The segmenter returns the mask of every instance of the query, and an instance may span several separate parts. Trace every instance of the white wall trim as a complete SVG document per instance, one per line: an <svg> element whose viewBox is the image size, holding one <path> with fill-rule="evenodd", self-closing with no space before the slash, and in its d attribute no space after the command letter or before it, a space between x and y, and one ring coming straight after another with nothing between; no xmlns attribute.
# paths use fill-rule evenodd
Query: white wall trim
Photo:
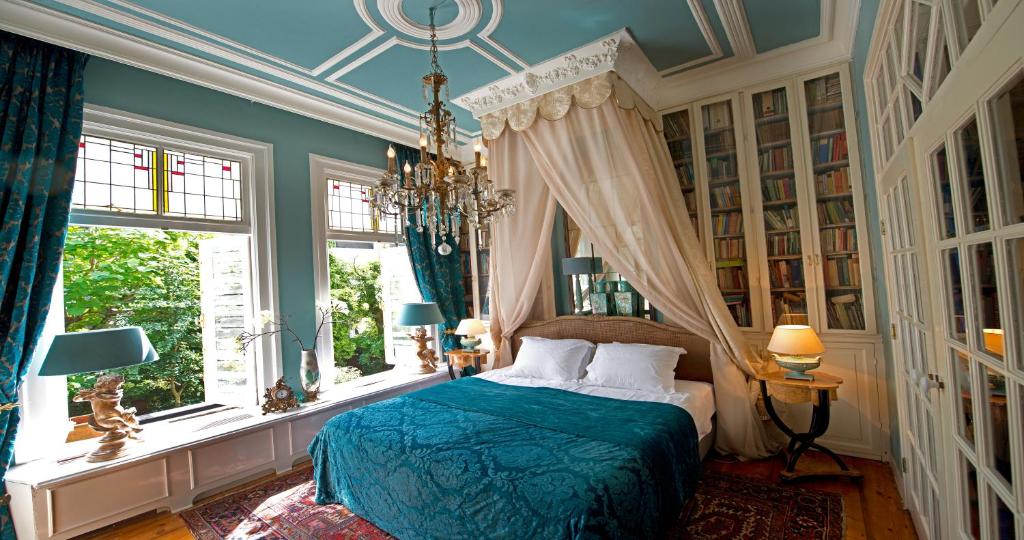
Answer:
<svg viewBox="0 0 1024 540"><path fill-rule="evenodd" d="M370 27L370 31L366 35L347 47L335 54L312 70L311 74L315 76L319 76L330 68L357 51L368 45L381 36L385 34L385 30L370 16L366 6L366 0L354 0L354 6L361 19Z"/></svg>
<svg viewBox="0 0 1024 540"><path fill-rule="evenodd" d="M718 40L709 18L707 14L699 0L686 0L697 24L710 50L710 54L660 71L661 75L669 75L689 68L698 65L713 61L723 57L724 52Z"/></svg>
<svg viewBox="0 0 1024 540"><path fill-rule="evenodd" d="M754 57L757 53L751 33L745 9L741 0L713 0L735 56L742 59Z"/></svg>

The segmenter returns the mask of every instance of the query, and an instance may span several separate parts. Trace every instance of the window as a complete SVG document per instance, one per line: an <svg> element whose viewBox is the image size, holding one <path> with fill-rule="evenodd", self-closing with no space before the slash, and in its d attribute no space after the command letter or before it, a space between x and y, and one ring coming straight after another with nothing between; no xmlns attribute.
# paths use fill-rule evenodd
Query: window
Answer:
<svg viewBox="0 0 1024 540"><path fill-rule="evenodd" d="M71 215L62 268L62 284L55 290L53 316L48 321L47 334L133 325L142 326L160 357L154 363L117 370L125 376L123 405L136 407L141 416L189 405L208 403L254 406L259 402L258 388L270 385L280 375L277 338L265 338L243 356L233 339L242 329L251 327L257 312L276 309L273 296L275 272L269 146L260 143L87 106L75 177ZM93 385L96 373L68 376L66 385L30 384L23 398L35 412L30 431L60 418L88 414L88 405L70 400L79 388Z"/></svg>
<svg viewBox="0 0 1024 540"><path fill-rule="evenodd" d="M313 196L313 233L315 245L324 247L317 250L315 276L318 302L334 306L333 324L326 328L317 346L324 388L392 369L395 364L415 355L415 344L407 335L409 329L396 324L399 308L404 303L422 301L406 248L401 242L398 217L374 214L367 198L367 191L384 172L373 168L311 155L311 187Z"/></svg>

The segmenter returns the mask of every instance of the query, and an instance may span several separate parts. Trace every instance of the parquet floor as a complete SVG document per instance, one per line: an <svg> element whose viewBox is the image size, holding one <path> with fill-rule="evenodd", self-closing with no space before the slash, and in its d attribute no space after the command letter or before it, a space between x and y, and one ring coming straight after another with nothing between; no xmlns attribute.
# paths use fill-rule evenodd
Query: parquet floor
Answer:
<svg viewBox="0 0 1024 540"><path fill-rule="evenodd" d="M916 538L910 516L903 508L893 475L887 464L875 461L847 457L847 462L865 475L861 482L844 479L799 480L798 485L842 494L846 513L846 540L899 540ZM192 536L182 520L175 514L165 513L145 514L102 529L81 537L87 539L132 540L192 540ZM705 468L735 474L753 477L772 482L778 482L778 473L784 467L781 458L744 462L716 458L712 456L705 461ZM809 451L800 462L800 468L828 465L828 458ZM265 477L251 483L264 482Z"/></svg>

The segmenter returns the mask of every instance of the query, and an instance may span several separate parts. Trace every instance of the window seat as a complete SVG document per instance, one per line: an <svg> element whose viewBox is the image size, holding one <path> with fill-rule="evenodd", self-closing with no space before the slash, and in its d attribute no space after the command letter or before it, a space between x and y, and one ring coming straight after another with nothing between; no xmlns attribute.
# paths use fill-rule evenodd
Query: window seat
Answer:
<svg viewBox="0 0 1024 540"><path fill-rule="evenodd" d="M25 539L60 539L69 538L151 510L179 511L191 506L194 500L270 472L282 473L307 456L306 448L313 437L328 419L345 411L446 381L449 376L443 371L421 376L388 371L350 381L322 394L320 400L283 413L262 414L261 408L229 408L148 424L128 456L106 463L88 463L84 456L96 446L96 439L68 443L62 457L33 461L11 468L6 475L6 485L11 497L11 508L18 537Z"/></svg>

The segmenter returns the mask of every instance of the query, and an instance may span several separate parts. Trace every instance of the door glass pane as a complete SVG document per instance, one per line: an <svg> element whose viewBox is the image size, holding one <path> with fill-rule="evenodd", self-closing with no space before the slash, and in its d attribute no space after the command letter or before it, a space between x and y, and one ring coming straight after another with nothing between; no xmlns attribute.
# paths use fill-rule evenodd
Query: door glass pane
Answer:
<svg viewBox="0 0 1024 540"><path fill-rule="evenodd" d="M952 353L953 361L953 370L956 380L956 388L959 393L958 407L960 415L958 422L958 432L973 448L974 442L974 428L972 404L973 400L973 386L971 381L970 358L965 354L955 349Z"/></svg>
<svg viewBox="0 0 1024 540"><path fill-rule="evenodd" d="M664 134L675 169L680 188L683 195L687 211L699 240L701 231L698 225L698 204L696 198L691 125L688 110L683 110L664 115Z"/></svg>
<svg viewBox="0 0 1024 540"><path fill-rule="evenodd" d="M947 300L947 309L950 318L947 322L948 326L947 330L951 338L958 340L962 343L966 343L966 322L965 318L959 248L953 248L943 251L943 257L944 269L947 292L945 296Z"/></svg>
<svg viewBox="0 0 1024 540"><path fill-rule="evenodd" d="M909 69L912 76L920 83L924 80L924 72L927 49L927 43L931 13L931 9L929 5L911 1L911 33Z"/></svg>
<svg viewBox="0 0 1024 540"><path fill-rule="evenodd" d="M939 211L940 218L939 222L941 238L951 238L956 236L956 229L952 188L945 144L933 154L933 173L936 183L937 193L940 206Z"/></svg>
<svg viewBox="0 0 1024 540"><path fill-rule="evenodd" d="M710 201L715 268L719 286L729 310L740 327L752 326L750 296L745 245L740 180L731 101L727 100L703 106L702 111L706 165L708 172L708 194Z"/></svg>
<svg viewBox="0 0 1024 540"><path fill-rule="evenodd" d="M929 94L934 95L937 90L942 84L949 73L951 68L951 64L950 57L944 30L942 12L940 11L936 19L936 40L938 43L937 57L932 61L936 62L934 69L934 83Z"/></svg>
<svg viewBox="0 0 1024 540"><path fill-rule="evenodd" d="M1024 238L1017 238L1006 241L1007 262L1006 266L1010 287L1010 308L1016 311L1013 325L1016 325L1015 334L1010 335L1021 336L1024 332L1024 273L1020 269L1024 268ZM1019 369L1024 367L1024 339L1018 338L1016 345L1017 352L1016 359L1016 364Z"/></svg>
<svg viewBox="0 0 1024 540"><path fill-rule="evenodd" d="M993 103L993 128L997 152L999 178L1005 215L1008 223L1024 222L1024 75L1021 75L1008 91L998 97Z"/></svg>
<svg viewBox="0 0 1024 540"><path fill-rule="evenodd" d="M1010 449L1009 420L1007 402L1007 385L1006 376L986 366L985 371L986 377L984 386L986 390L986 400L988 408L988 432L991 463L995 466L996 470L1008 483L1012 483L1011 467L1012 461Z"/></svg>
<svg viewBox="0 0 1024 540"><path fill-rule="evenodd" d="M965 513L962 523L964 528L963 532L971 538L980 539L979 495L976 468L964 455L960 454L962 481L965 493L961 493L966 507L963 509Z"/></svg>
<svg viewBox="0 0 1024 540"><path fill-rule="evenodd" d="M964 127L957 131L957 138L959 142L961 154L961 197L966 197L966 207L968 214L966 222L969 230L973 232L986 230L990 229L990 223L981 150L977 122L973 117Z"/></svg>
<svg viewBox="0 0 1024 540"><path fill-rule="evenodd" d="M991 503L989 507L993 509L996 537L1002 540L1012 540L1016 539L1014 514L1001 498L996 493L989 489Z"/></svg>
<svg viewBox="0 0 1024 540"><path fill-rule="evenodd" d="M857 249L856 220L853 193L849 173L849 160L844 116L842 88L840 76L836 73L809 80L804 84L812 161L814 174L818 226L823 258L820 270L823 274L826 300L828 327L834 329L861 330L865 328L862 298L860 261Z"/></svg>
<svg viewBox="0 0 1024 540"><path fill-rule="evenodd" d="M953 0L952 4L957 18L966 41L969 42L977 32L981 25L981 18L978 4L978 0Z"/></svg>
<svg viewBox="0 0 1024 540"><path fill-rule="evenodd" d="M807 309L796 180L794 174L793 156L786 88L780 88L752 95L752 99L762 194L773 324L808 324Z"/></svg>
<svg viewBox="0 0 1024 540"><path fill-rule="evenodd" d="M975 287L975 296L974 303L977 307L977 320L981 325L981 347L987 352L998 358L1003 358L1003 332L999 307L993 247L991 243L974 244L969 247L970 258L972 262Z"/></svg>
<svg viewBox="0 0 1024 540"><path fill-rule="evenodd" d="M908 89L906 91L910 101L911 105L911 111L914 122L920 117L923 111L923 106L921 100L916 93Z"/></svg>

